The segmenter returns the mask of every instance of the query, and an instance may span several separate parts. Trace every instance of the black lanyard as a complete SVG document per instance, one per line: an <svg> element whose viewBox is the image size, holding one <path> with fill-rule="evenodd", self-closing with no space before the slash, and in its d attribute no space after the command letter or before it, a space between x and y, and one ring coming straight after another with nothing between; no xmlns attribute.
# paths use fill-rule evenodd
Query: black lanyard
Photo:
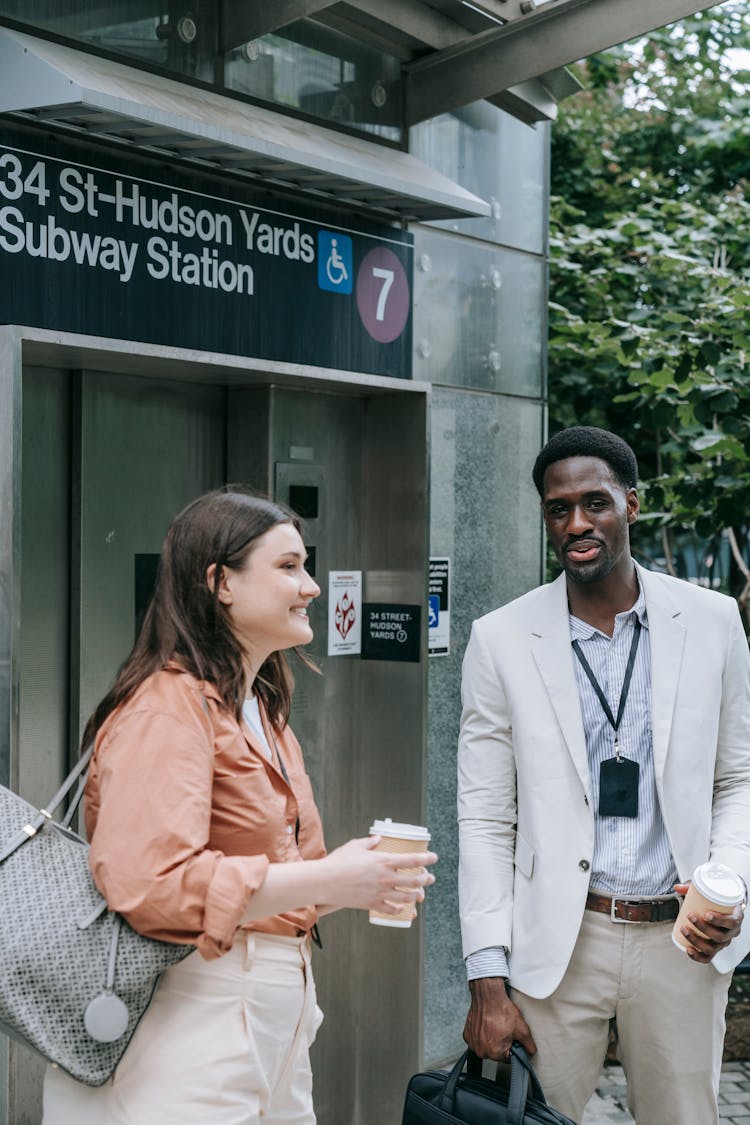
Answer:
<svg viewBox="0 0 750 1125"><path fill-rule="evenodd" d="M617 760L620 760L618 733L628 698L641 631L641 620L636 616L633 639L631 645L624 679L620 695L617 717L614 717L605 695L580 647L580 643L577 639L572 642L572 646L596 694L604 712L615 733L615 742L614 747Z"/></svg>

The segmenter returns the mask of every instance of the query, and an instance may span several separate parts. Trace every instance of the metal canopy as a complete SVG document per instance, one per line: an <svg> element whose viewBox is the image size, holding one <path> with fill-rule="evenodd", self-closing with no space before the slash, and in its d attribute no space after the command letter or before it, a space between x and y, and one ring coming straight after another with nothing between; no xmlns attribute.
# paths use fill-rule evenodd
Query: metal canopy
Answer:
<svg viewBox="0 0 750 1125"><path fill-rule="evenodd" d="M520 6L525 12L461 41L426 55L406 65L405 117L407 124L414 124L436 115L483 98L495 101L496 90L511 90L515 84L538 80L548 89L562 72L558 68L713 6L705 0L598 0L548 0L537 7L535 0L521 1ZM479 7L496 11L503 9L503 1L491 3L479 1Z"/></svg>
<svg viewBox="0 0 750 1125"><path fill-rule="evenodd" d="M520 15L521 7L536 0L465 0L349 0L345 2L330 0L256 0L251 4L224 4L220 32L220 49L227 51L274 32L283 33L283 28L302 18L345 34L399 60L408 74L409 65L424 58L429 59L454 46L470 46L478 35ZM565 69L547 73L543 70L533 76L508 85L496 74L493 87L480 95L528 124L554 119L557 114L557 102L581 88L580 83ZM448 109L467 103L462 99ZM408 123L415 124L418 118L411 118Z"/></svg>
<svg viewBox="0 0 750 1125"><path fill-rule="evenodd" d="M183 83L0 28L0 112L16 112L196 161L314 195L371 209L390 218L406 220L488 215L489 205L408 154L210 91L196 91ZM556 118L558 102L581 87L565 65L713 5L705 0L455 0L256 0L222 5L218 47L224 53L274 32L281 34L313 23L372 47L400 62L405 124L412 125L484 98L529 124Z"/></svg>
<svg viewBox="0 0 750 1125"><path fill-rule="evenodd" d="M257 0L253 3L224 5L220 30L220 49L229 50L288 26L301 19L342 32L399 60L405 88L405 123L410 126L483 98L528 123L556 119L558 102L580 88L580 83L563 67L575 61L713 5L705 0L562 0L304 0Z"/></svg>
<svg viewBox="0 0 750 1125"><path fill-rule="evenodd" d="M391 218L406 220L488 215L489 205L410 155L361 138L349 136L206 90L198 90L176 81L13 31L0 28L0 113L13 113L42 122L49 121L87 133L114 138L134 146L210 166L331 201L365 207Z"/></svg>

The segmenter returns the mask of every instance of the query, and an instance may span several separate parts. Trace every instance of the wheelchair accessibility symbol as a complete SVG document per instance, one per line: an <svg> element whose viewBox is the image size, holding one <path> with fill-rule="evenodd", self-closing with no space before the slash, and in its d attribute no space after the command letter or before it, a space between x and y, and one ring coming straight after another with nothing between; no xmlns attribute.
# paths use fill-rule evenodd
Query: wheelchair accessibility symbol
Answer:
<svg viewBox="0 0 750 1125"><path fill-rule="evenodd" d="M318 234L318 284L320 289L351 295L353 287L353 252L352 239L345 234L321 230Z"/></svg>
<svg viewBox="0 0 750 1125"><path fill-rule="evenodd" d="M438 628L439 624L440 606L440 597L437 595L429 595L428 610L428 629Z"/></svg>

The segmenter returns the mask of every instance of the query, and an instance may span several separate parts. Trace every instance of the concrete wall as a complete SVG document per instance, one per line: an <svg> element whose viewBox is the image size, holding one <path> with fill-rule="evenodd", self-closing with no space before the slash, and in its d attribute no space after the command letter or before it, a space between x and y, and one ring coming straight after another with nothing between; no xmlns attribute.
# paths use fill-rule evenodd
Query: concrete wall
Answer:
<svg viewBox="0 0 750 1125"><path fill-rule="evenodd" d="M535 586L541 580L542 534L530 468L543 439L544 423L547 263L548 128L529 128L484 102L429 122L412 132L411 151L492 204L492 217L415 226L414 379L432 381L430 555L451 558L452 602L450 654L429 659L428 740L426 810L434 845L441 857L437 882L427 898L424 970L424 1058L431 1065L459 1055L468 996L462 959L457 907L456 746L460 716L460 667L473 619Z"/></svg>

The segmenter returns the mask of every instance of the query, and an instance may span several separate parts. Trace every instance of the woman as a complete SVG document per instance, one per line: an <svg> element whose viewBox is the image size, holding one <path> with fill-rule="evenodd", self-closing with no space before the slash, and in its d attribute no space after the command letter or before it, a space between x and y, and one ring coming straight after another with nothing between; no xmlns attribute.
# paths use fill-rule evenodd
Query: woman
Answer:
<svg viewBox="0 0 750 1125"><path fill-rule="evenodd" d="M435 855L426 852L397 856L373 852L374 838L353 840L326 856L320 822L298 744L287 724L292 688L284 651L312 640L307 608L321 590L305 570L306 551L294 515L266 500L238 492L215 492L199 498L174 519L166 538L154 597L133 651L87 726L83 743L95 736L96 748L86 789L86 819L93 875L108 904L141 933L164 940L196 944L198 951L167 971L113 1078L100 1088L83 1087L58 1070L47 1069L43 1125L257 1125L314 1125L308 1049L320 1021L310 967L310 935L320 914L344 907L394 912L423 898ZM407 876L396 866L419 869Z"/></svg>

